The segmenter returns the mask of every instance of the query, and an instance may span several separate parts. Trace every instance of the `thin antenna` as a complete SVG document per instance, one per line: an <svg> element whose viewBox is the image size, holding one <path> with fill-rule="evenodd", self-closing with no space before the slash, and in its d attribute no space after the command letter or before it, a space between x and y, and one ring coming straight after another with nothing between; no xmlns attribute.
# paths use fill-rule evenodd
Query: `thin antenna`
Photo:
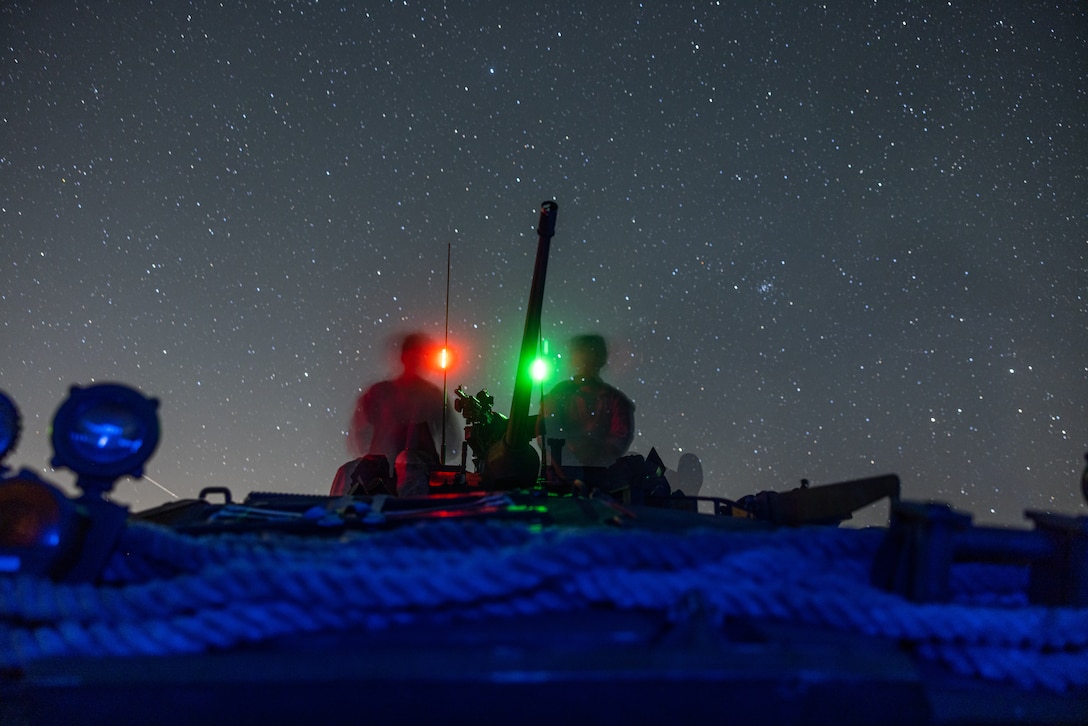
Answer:
<svg viewBox="0 0 1088 726"><path fill-rule="evenodd" d="M145 474L142 477L150 482L160 489L176 499L180 499L178 495L171 491L161 484Z"/></svg>
<svg viewBox="0 0 1088 726"><path fill-rule="evenodd" d="M442 351L443 375L443 385L442 396L443 414L440 456L442 466L446 464L446 432L448 425L447 379L448 375L449 357L448 343L449 321L450 277L451 265L452 243L448 243L447 252L447 280L445 306L444 342Z"/></svg>

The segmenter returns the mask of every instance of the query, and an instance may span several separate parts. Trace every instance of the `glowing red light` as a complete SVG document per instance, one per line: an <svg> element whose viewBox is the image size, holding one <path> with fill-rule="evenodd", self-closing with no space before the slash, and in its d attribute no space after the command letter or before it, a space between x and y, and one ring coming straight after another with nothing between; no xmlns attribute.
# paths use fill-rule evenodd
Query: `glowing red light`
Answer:
<svg viewBox="0 0 1088 726"><path fill-rule="evenodd" d="M438 353L438 366L440 370L447 370L452 366L453 360L453 355L451 350L447 347L442 347Z"/></svg>

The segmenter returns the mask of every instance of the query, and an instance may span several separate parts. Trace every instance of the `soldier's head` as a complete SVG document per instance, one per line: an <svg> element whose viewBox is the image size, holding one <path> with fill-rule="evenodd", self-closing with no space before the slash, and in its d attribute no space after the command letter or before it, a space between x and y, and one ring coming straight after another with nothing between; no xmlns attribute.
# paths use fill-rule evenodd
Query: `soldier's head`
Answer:
<svg viewBox="0 0 1088 726"><path fill-rule="evenodd" d="M576 376L587 377L596 377L607 362L607 346L604 338L598 334L584 334L573 337L570 341L569 346L572 368Z"/></svg>
<svg viewBox="0 0 1088 726"><path fill-rule="evenodd" d="M421 374L425 369L427 359L431 351L432 344L429 338L421 333L410 333L403 338L400 347L400 360L406 373Z"/></svg>

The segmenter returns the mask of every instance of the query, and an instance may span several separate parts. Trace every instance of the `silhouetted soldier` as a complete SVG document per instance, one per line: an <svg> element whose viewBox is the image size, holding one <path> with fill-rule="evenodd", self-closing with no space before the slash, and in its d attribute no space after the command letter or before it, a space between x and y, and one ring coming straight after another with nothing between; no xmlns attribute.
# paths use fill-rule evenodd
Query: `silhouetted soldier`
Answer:
<svg viewBox="0 0 1088 726"><path fill-rule="evenodd" d="M431 341L423 334L413 333L404 337L400 345L401 373L395 378L374 383L358 398L348 435L348 449L351 454L372 460L377 456L384 456L390 467L397 467L397 493L425 493L427 486L414 486L411 492L404 492L406 463L416 473L443 462L439 455L435 436L441 435L444 418L444 397L441 389L423 377L428 357L435 350ZM345 493L349 490L345 482L360 460L342 466L333 485L333 494ZM405 456L397 457L403 452L409 453ZM379 475L370 472L372 478Z"/></svg>
<svg viewBox="0 0 1088 726"><path fill-rule="evenodd" d="M583 466L608 467L627 452L634 437L634 404L618 389L604 382L599 374L607 361L607 347L603 337L594 333L574 337L570 343L570 357L573 374L571 379L558 383L544 398L541 405L540 422L546 439L565 439L560 460L563 466Z"/></svg>

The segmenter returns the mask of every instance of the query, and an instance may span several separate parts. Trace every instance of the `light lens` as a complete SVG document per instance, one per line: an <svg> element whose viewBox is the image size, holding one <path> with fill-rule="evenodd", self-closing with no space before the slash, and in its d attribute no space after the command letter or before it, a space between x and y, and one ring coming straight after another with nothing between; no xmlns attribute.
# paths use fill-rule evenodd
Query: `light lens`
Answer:
<svg viewBox="0 0 1088 726"><path fill-rule="evenodd" d="M159 441L158 400L147 398L132 388L115 384L99 384L85 388L73 387L69 399L63 403L54 418L52 437L55 454L52 464L69 468L83 476L111 481L123 475L141 476L144 464L154 451Z"/></svg>
<svg viewBox="0 0 1088 726"><path fill-rule="evenodd" d="M537 384L545 382L548 378L550 373L548 362L542 358L536 358L531 365L531 377Z"/></svg>
<svg viewBox="0 0 1088 726"><path fill-rule="evenodd" d="M440 349L438 356L438 365L439 369L444 371L449 369L451 367L453 360L453 355L451 350L447 346Z"/></svg>
<svg viewBox="0 0 1088 726"><path fill-rule="evenodd" d="M69 438L74 448L80 456L94 463L110 465L122 461L138 452L146 434L144 423L135 416L133 412L113 402L104 402L85 409L74 421L75 429L69 433Z"/></svg>

